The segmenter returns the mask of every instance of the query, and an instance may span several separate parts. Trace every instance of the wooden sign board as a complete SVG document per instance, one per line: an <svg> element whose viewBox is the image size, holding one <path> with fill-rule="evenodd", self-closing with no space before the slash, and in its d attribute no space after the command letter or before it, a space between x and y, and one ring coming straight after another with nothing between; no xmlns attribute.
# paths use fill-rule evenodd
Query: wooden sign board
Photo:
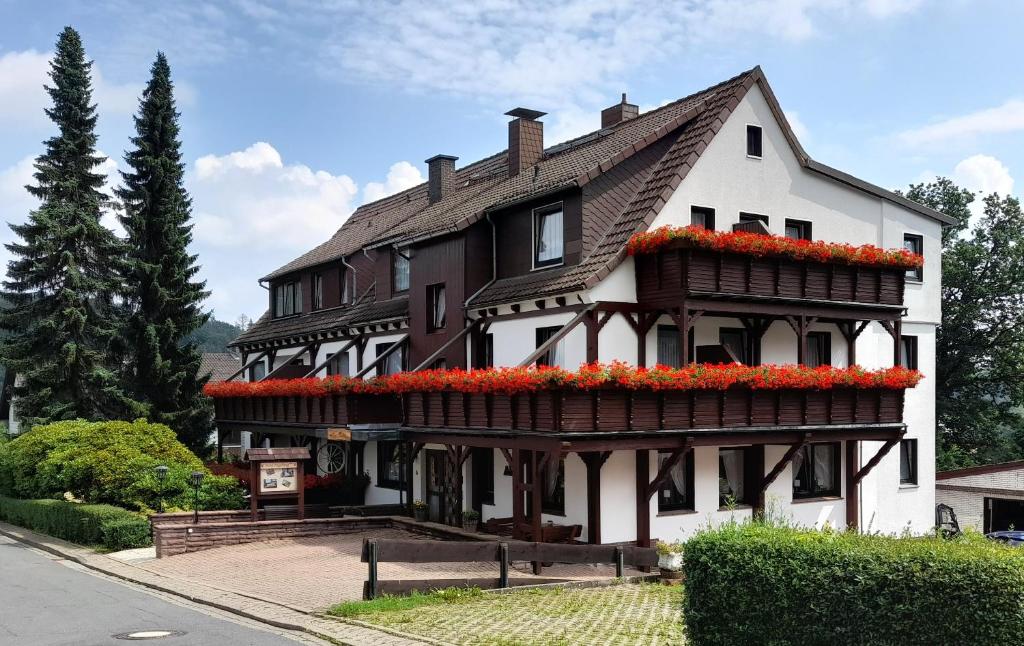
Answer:
<svg viewBox="0 0 1024 646"><path fill-rule="evenodd" d="M346 442L351 441L351 430L347 428L329 428L327 431L327 439L330 441Z"/></svg>
<svg viewBox="0 0 1024 646"><path fill-rule="evenodd" d="M258 520L258 503L261 498L297 498L297 516L301 521L304 517L304 461L310 458L309 449L301 447L250 449L247 453L251 468L250 490L252 521Z"/></svg>

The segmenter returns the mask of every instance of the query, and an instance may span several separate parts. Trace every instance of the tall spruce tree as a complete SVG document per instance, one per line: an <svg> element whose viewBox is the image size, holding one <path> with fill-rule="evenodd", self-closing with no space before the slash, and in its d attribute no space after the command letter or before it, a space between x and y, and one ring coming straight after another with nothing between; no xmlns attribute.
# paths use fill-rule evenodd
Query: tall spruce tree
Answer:
<svg viewBox="0 0 1024 646"><path fill-rule="evenodd" d="M116 270L125 250L116 236L99 222L107 197L102 191L104 178L94 170L105 159L96 154L96 109L92 102L90 68L78 32L67 26L59 36L49 74L52 84L45 87L53 103L46 113L58 127L58 134L44 142L46 150L35 162L35 185L25 187L42 202L25 223L10 226L20 240L6 245L13 257L9 264L3 296L12 306L0 314L0 326L11 334L0 343L0 360L20 377L15 392L19 414L28 425L51 420L78 418L98 419L116 417L138 409L120 390L116 371L110 364L109 346L117 333L113 307L118 280Z"/></svg>
<svg viewBox="0 0 1024 646"><path fill-rule="evenodd" d="M131 140L133 147L124 157L130 171L121 173L124 186L116 191L122 207L121 221L127 233L128 256L124 281L124 322L122 343L127 353L125 364L125 388L137 399L149 405L149 419L169 425L186 445L199 450L207 445L213 417L201 389L207 378L199 375L201 352L189 337L210 318L200 307L207 295L204 282L194 280L199 268L188 249L191 239L191 201L183 185L184 167L181 160L178 120L169 65L163 53L158 53L151 70L151 78L143 94L135 121L136 135Z"/></svg>

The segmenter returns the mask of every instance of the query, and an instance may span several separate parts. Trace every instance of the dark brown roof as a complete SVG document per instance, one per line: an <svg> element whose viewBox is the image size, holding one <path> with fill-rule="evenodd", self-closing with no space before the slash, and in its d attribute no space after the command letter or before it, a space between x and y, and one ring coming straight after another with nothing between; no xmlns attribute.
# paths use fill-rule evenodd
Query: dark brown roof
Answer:
<svg viewBox="0 0 1024 646"><path fill-rule="evenodd" d="M984 475L1006 471L1017 470L1024 469L1024 460L968 467L952 470L936 472L935 479L938 481L968 476L979 475Z"/></svg>
<svg viewBox="0 0 1024 646"><path fill-rule="evenodd" d="M202 353L201 359L199 375L209 375L211 381L223 381L235 373L241 366L239 358L229 353Z"/></svg>

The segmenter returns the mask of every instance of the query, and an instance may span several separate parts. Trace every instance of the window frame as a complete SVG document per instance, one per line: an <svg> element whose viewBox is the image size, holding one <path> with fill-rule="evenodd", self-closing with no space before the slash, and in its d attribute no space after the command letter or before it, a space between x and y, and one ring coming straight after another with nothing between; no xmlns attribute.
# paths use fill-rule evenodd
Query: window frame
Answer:
<svg viewBox="0 0 1024 646"><path fill-rule="evenodd" d="M311 310L316 311L324 308L323 289L323 274L320 272L314 272L311 277Z"/></svg>
<svg viewBox="0 0 1024 646"><path fill-rule="evenodd" d="M531 270L546 269L565 265L565 217L564 202L560 201L531 209L531 216L532 227L531 238L532 242L531 255ZM539 260L539 245L540 241L538 237L540 218L556 214L560 213L562 232L560 253L558 257L543 261Z"/></svg>
<svg viewBox="0 0 1024 646"><path fill-rule="evenodd" d="M302 305L302 298L301 279L296 278L292 280L284 281L273 286L272 293L274 318L281 318L303 314ZM291 311L287 311L288 297L291 296Z"/></svg>
<svg viewBox="0 0 1024 646"><path fill-rule="evenodd" d="M712 207L690 204L690 226L697 226L694 222L694 215L699 214L704 217L704 222L703 229L711 231L715 230L716 220L716 210Z"/></svg>
<svg viewBox="0 0 1024 646"><path fill-rule="evenodd" d="M903 247L913 252L923 256L924 248L924 240L923 235L910 233L905 232L903 236ZM906 270L906 280L917 282L923 282L923 267L919 267ZM911 242L914 248L907 247L907 242Z"/></svg>
<svg viewBox="0 0 1024 646"><path fill-rule="evenodd" d="M809 350L813 339L823 347L819 347L819 356L823 356L826 362L813 365L809 363L804 363L809 367L832 366L832 336L830 332L824 331L811 331L807 333L807 346L805 349L805 360L810 353Z"/></svg>
<svg viewBox="0 0 1024 646"><path fill-rule="evenodd" d="M325 370L327 376L350 376L350 364L349 351L335 353L328 353L326 359ZM344 370L342 370L342 359L344 359Z"/></svg>
<svg viewBox="0 0 1024 646"><path fill-rule="evenodd" d="M900 486L915 486L919 485L919 462L918 441L916 438L900 439ZM908 464L910 475L905 479L903 472L903 462L905 453L909 453Z"/></svg>
<svg viewBox="0 0 1024 646"><path fill-rule="evenodd" d="M493 343L494 338L493 333L488 332L481 335L478 339L478 344L475 369L485 369L494 366Z"/></svg>
<svg viewBox="0 0 1024 646"><path fill-rule="evenodd" d="M397 440L382 440L377 442L377 478L376 487L381 488L400 490L402 483L402 454L404 450L402 442ZM398 467L398 479L384 478L382 474L389 470L390 466L397 463ZM390 461L384 457L390 452ZM388 451L385 451L385 446L389 447Z"/></svg>
<svg viewBox="0 0 1024 646"><path fill-rule="evenodd" d="M743 348L743 356L739 358L741 364L749 366L754 366L759 364L760 354L760 348L755 349L752 337L746 328L724 327L719 327L719 345L726 349L726 345L723 338L723 334L740 334Z"/></svg>
<svg viewBox="0 0 1024 646"><path fill-rule="evenodd" d="M913 370L919 370L919 349L918 336L914 335L901 335L900 340L900 363L902 367Z"/></svg>
<svg viewBox="0 0 1024 646"><path fill-rule="evenodd" d="M694 451L686 451L683 458L684 484L687 491L680 494L685 498L685 502L676 502L664 503L665 499L664 492L668 491L672 493L670 499L678 495L675 486L670 476L665 481L659 488L657 494L657 508L658 514L668 514L682 512L692 512L696 511L695 502L694 457ZM659 471L662 465L660 458L663 455L670 456L673 452L660 450L655 452L655 460Z"/></svg>
<svg viewBox="0 0 1024 646"><path fill-rule="evenodd" d="M791 237L786 233L790 227L794 227L798 229L800 235L796 238L790 238L791 239L812 241L812 225L811 221L787 218L784 224L784 236L788 238Z"/></svg>
<svg viewBox="0 0 1024 646"><path fill-rule="evenodd" d="M441 282L431 284L426 286L427 298L427 305L428 309L427 314L426 328L428 333L437 332L446 329L447 325L447 308L445 283ZM444 309L441 313L441 320L438 322L438 311L437 309L439 304L444 305Z"/></svg>
<svg viewBox="0 0 1024 646"><path fill-rule="evenodd" d="M656 363L673 367L681 367L688 365L694 362L695 358L695 338L694 327L688 331L688 351L689 356L684 360L682 356L682 348L677 348L679 356L676 358L679 362L679 366L674 366L670 363L665 363L661 361L661 357L659 353L662 334L669 335L674 335L678 340L679 334L679 327L673 324L660 324L656 326L656 345L655 349Z"/></svg>
<svg viewBox="0 0 1024 646"><path fill-rule="evenodd" d="M261 380L267 375L267 364L261 360L249 367L249 382L255 382ZM262 372L257 377L257 367Z"/></svg>
<svg viewBox="0 0 1024 646"><path fill-rule="evenodd" d="M544 326L535 328L535 350L539 347L565 326L559 325L555 326ZM560 364L551 361L557 357L558 347L565 339L561 339L551 348L537 359L535 366L547 366L556 367ZM549 334L550 335L541 338L543 334Z"/></svg>
<svg viewBox="0 0 1024 646"><path fill-rule="evenodd" d="M758 221L762 223L766 229L769 229L770 217L767 215L753 212L741 211L739 213L739 222L741 223L753 221Z"/></svg>
<svg viewBox="0 0 1024 646"><path fill-rule="evenodd" d="M397 349L382 364L378 364L375 371L377 376L382 376L390 374L398 374L396 373L388 373L387 369L391 362L391 358L397 354L401 358L399 359L400 367L399 372L405 371L406 367L405 363L406 359L405 346L403 345ZM380 357L387 348L394 344L394 340L390 342L378 343L375 344L375 354L374 358Z"/></svg>
<svg viewBox="0 0 1024 646"><path fill-rule="evenodd" d="M746 157L752 159L763 159L763 129L761 125L746 123ZM751 137L752 133L757 133L756 142L757 154L751 152L752 148L752 141Z"/></svg>
<svg viewBox="0 0 1024 646"><path fill-rule="evenodd" d="M811 480L812 486L805 492L797 492L795 483L791 482L792 492L792 497L794 501L824 498L841 498L842 490L841 478L842 474L842 455L840 442L818 442L805 444L801 451L808 451L803 460L808 464L812 474L814 470L813 464L816 460L814 447L826 445L830 446L833 461L832 480L831 486L826 489L818 489L815 479ZM791 480L795 480L795 474L791 472Z"/></svg>
<svg viewBox="0 0 1024 646"><path fill-rule="evenodd" d="M409 291L411 280L411 254L409 253L410 247L406 246L404 247L392 247L391 264L391 280L392 294L403 294ZM397 283L399 275L398 266L402 260L406 266L404 287L400 288Z"/></svg>
<svg viewBox="0 0 1024 646"><path fill-rule="evenodd" d="M742 456L742 466L740 473L742 479L743 495L735 500L735 505L749 506L753 504L753 492L751 484L756 483L756 466L753 462L755 457L751 446L730 446L718 448L719 482L719 509L727 508L726 502L721 495L722 465L721 455L723 451L732 451L739 452Z"/></svg>
<svg viewBox="0 0 1024 646"><path fill-rule="evenodd" d="M349 281L350 272L343 266L340 270L340 290L339 297L341 305L350 305L352 301L352 292Z"/></svg>

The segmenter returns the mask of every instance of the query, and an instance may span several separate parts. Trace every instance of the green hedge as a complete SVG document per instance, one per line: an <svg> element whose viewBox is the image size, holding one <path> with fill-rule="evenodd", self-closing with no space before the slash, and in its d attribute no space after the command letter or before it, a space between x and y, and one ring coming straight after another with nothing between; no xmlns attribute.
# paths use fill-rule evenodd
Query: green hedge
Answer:
<svg viewBox="0 0 1024 646"><path fill-rule="evenodd" d="M0 496L0 520L45 534L80 544L92 546L99 545L112 550L117 550L150 546L151 542L148 520L139 514L109 505L97 504L79 504L56 500L34 500L16 499Z"/></svg>
<svg viewBox="0 0 1024 646"><path fill-rule="evenodd" d="M983 645L1016 643L1024 633L1024 550L1001 546L983 539L953 542L932 538L902 538L834 533L746 524L732 525L698 534L685 545L686 599L684 613L688 638L693 644L908 645L959 644Z"/></svg>

